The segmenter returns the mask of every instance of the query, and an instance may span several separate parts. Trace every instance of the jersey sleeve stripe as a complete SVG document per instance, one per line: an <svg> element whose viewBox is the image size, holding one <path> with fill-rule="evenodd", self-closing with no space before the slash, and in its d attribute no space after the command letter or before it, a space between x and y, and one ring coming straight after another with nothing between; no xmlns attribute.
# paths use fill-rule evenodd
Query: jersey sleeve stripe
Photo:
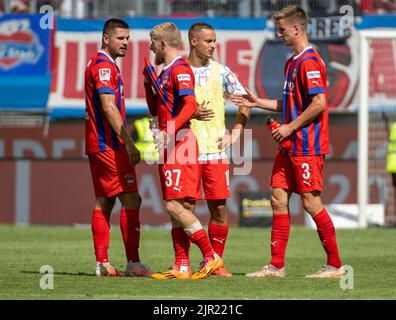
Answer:
<svg viewBox="0 0 396 320"><path fill-rule="evenodd" d="M97 88L97 92L100 94L111 94L115 95L115 90L111 88L107 87L102 87L98 89Z"/></svg>
<svg viewBox="0 0 396 320"><path fill-rule="evenodd" d="M315 150L316 154L320 154L321 153L320 142L320 130L319 117L318 117L314 120L314 124L315 140L314 144L315 146Z"/></svg>
<svg viewBox="0 0 396 320"><path fill-rule="evenodd" d="M98 138L99 148L100 151L106 151L105 134L104 125L101 112L100 113L101 104L100 106L99 96L97 92L98 91L94 91L93 98L95 117L96 126L98 134Z"/></svg>
<svg viewBox="0 0 396 320"><path fill-rule="evenodd" d="M308 94L312 95L315 94L325 93L324 90L324 88L322 87L312 87L314 88L309 88L308 90Z"/></svg>
<svg viewBox="0 0 396 320"><path fill-rule="evenodd" d="M190 95L194 95L194 89L182 89L180 90L179 91L179 95L181 96Z"/></svg>
<svg viewBox="0 0 396 320"><path fill-rule="evenodd" d="M171 113L172 117L176 117L177 116L179 101L179 97L176 93L175 90L176 92L175 88L173 94L174 100L172 106L172 108Z"/></svg>
<svg viewBox="0 0 396 320"><path fill-rule="evenodd" d="M302 128L302 149L303 155L308 155L309 151L309 134L308 132L309 126L307 126Z"/></svg>

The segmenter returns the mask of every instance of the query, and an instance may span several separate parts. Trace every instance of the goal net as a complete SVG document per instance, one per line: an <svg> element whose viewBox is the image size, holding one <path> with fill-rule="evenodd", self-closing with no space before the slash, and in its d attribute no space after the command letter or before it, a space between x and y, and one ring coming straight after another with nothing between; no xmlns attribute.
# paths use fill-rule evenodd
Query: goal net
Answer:
<svg viewBox="0 0 396 320"><path fill-rule="evenodd" d="M380 203L384 205L385 219L385 224L396 224L395 191L393 187L391 175L386 169L386 158L390 126L396 119L396 29L368 29L360 31L360 69L358 123L358 175L357 179L358 187L359 226L364 228L369 225L367 217L368 205L374 203Z"/></svg>

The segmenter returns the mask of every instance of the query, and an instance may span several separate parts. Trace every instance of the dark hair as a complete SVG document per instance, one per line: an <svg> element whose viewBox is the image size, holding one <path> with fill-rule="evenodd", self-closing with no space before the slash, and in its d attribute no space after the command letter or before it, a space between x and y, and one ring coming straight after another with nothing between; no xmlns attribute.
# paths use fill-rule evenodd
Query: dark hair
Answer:
<svg viewBox="0 0 396 320"><path fill-rule="evenodd" d="M214 29L211 25L210 25L206 23L201 22L195 23L189 28L188 35L190 41L197 33L203 29L215 30Z"/></svg>
<svg viewBox="0 0 396 320"><path fill-rule="evenodd" d="M112 31L116 28L129 29L129 25L124 21L120 19L110 19L106 21L103 28L103 34L107 34L110 35Z"/></svg>

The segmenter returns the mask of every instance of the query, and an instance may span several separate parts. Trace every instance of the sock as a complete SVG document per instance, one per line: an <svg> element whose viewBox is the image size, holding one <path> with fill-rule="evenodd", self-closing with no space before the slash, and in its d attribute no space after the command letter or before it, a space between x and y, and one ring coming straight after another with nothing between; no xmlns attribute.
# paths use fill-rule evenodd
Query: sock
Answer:
<svg viewBox="0 0 396 320"><path fill-rule="evenodd" d="M175 261L174 266L176 266L178 271L182 271L180 267L187 267L188 270L190 266L189 256L190 244L190 240L185 232L182 227L176 227L171 229L171 234L175 256ZM184 269L186 268L181 268Z"/></svg>
<svg viewBox="0 0 396 320"><path fill-rule="evenodd" d="M120 227L123 239L127 260L129 262L140 262L139 253L140 229L139 210L133 209L128 209L122 208L120 214Z"/></svg>
<svg viewBox="0 0 396 320"><path fill-rule="evenodd" d="M204 258L212 258L215 253L215 252L206 233L206 232L203 228L194 232L190 237L191 241L198 246L201 251Z"/></svg>
<svg viewBox="0 0 396 320"><path fill-rule="evenodd" d="M209 223L208 228L208 233L210 241L216 253L221 257L223 256L224 249L226 241L227 236L229 231L229 226L228 224L224 225L218 225L211 223Z"/></svg>
<svg viewBox="0 0 396 320"><path fill-rule="evenodd" d="M270 264L271 264L280 270L284 267L285 254L290 231L290 217L288 213L284 214L273 214L272 228L271 233L271 260Z"/></svg>
<svg viewBox="0 0 396 320"><path fill-rule="evenodd" d="M105 212L99 209L94 209L93 214L91 220L91 228L93 236L94 245L96 260L98 262L104 263L108 262L108 252L110 237L110 212Z"/></svg>
<svg viewBox="0 0 396 320"><path fill-rule="evenodd" d="M317 227L317 231L325 251L327 255L327 264L335 267L340 268L342 264L340 260L337 246L335 229L331 219L328 213L324 207L322 211L321 211L313 217Z"/></svg>

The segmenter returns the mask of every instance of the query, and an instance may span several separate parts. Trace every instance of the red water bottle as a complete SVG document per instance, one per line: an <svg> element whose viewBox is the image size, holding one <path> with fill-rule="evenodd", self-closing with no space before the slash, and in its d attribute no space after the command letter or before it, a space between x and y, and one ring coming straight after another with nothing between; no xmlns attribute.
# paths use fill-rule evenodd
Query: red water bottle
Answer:
<svg viewBox="0 0 396 320"><path fill-rule="evenodd" d="M275 119L268 117L267 120L267 126L270 130L271 132L280 126L279 122ZM285 149L289 149L291 146L291 142L289 138L286 138L280 142L280 146Z"/></svg>

